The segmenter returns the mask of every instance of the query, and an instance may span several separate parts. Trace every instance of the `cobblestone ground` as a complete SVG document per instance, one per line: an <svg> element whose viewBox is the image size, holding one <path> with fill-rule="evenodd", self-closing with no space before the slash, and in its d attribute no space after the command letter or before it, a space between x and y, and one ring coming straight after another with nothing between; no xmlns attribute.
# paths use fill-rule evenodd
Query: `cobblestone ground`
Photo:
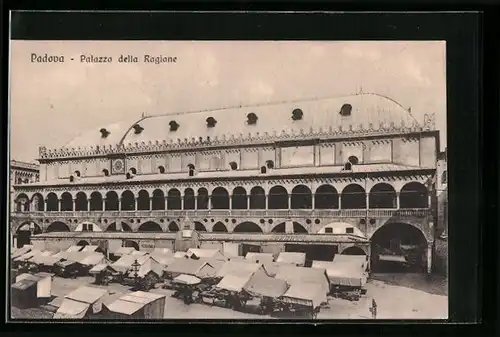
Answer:
<svg viewBox="0 0 500 337"><path fill-rule="evenodd" d="M377 319L447 319L448 312L447 281L442 279L417 274L377 274L366 284L367 294L357 302L331 298L327 307L321 309L317 319L371 319L369 308L374 298L378 306ZM180 300L170 297L172 291L161 289L155 289L151 291L167 294L164 319L272 319L272 317L236 311L220 307L201 304L186 305ZM51 304L35 309L22 309L12 308L11 313L12 318L35 319L50 319L54 310L60 305L63 296L83 285L88 285L92 283L92 277L84 277L76 279L67 279L55 277L52 287L53 299ZM106 288L110 293L105 297L104 303L110 303L124 294L131 291L129 287L114 283L107 286L93 286Z"/></svg>

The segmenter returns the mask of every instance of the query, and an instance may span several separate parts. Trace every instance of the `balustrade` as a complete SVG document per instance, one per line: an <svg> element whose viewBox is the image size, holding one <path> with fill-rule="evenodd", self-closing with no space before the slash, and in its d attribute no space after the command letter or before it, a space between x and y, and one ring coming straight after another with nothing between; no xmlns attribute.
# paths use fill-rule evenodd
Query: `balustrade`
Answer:
<svg viewBox="0 0 500 337"><path fill-rule="evenodd" d="M422 217L430 214L430 209L330 209L284 209L268 210L254 209L240 210L207 209L203 210L161 210L131 211L43 211L13 212L12 215L16 217L63 217L70 218L87 217L91 218L96 217L106 217L111 218L116 217L131 218L140 217L177 217L194 216L201 217L205 216L250 217L275 217L279 218L330 217L359 218L370 217L369 218L399 216L417 216Z"/></svg>

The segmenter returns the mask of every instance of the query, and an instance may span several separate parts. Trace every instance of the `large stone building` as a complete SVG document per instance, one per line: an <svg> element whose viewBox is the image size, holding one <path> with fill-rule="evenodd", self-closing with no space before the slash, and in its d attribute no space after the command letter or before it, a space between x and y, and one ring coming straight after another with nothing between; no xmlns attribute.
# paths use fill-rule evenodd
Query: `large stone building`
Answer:
<svg viewBox="0 0 500 337"><path fill-rule="evenodd" d="M383 95L364 93L350 96L196 112L142 117L134 121L124 121L100 127L83 134L59 149L40 148L40 182L15 186L18 212L12 215L12 235L16 236L25 224L31 224L31 233L39 240L64 242L69 245L79 240L127 241L141 249L172 245L176 232L183 227L183 219L188 216L199 235L200 242L213 245L231 242L256 243L263 249L304 250L314 259L328 251L318 246L328 246L333 254L356 246L369 255L370 247L366 242L371 241L371 249L400 251L403 246L419 247L422 264L430 268L436 214L432 210L439 138L432 113L419 122L406 107Z"/></svg>

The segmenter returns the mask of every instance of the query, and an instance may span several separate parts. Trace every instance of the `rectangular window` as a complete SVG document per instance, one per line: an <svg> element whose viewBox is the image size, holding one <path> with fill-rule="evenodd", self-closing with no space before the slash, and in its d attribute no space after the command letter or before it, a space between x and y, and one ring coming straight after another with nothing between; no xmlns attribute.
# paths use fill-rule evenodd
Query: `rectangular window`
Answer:
<svg viewBox="0 0 500 337"><path fill-rule="evenodd" d="M82 231L87 231L88 229L88 227L86 223L84 225L83 223Z"/></svg>
<svg viewBox="0 0 500 337"><path fill-rule="evenodd" d="M346 229L346 233L349 234L353 234L354 232L354 228L352 227L347 227Z"/></svg>
<svg viewBox="0 0 500 337"><path fill-rule="evenodd" d="M333 233L333 228L329 227L326 227L325 229L325 233Z"/></svg>
<svg viewBox="0 0 500 337"><path fill-rule="evenodd" d="M93 231L93 224L88 224L88 231Z"/></svg>

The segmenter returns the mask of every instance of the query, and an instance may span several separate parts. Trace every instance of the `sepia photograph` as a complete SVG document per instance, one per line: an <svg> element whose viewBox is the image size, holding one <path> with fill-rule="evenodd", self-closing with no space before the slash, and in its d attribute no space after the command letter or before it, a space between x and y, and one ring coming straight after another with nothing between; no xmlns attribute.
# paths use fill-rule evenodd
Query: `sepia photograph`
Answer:
<svg viewBox="0 0 500 337"><path fill-rule="evenodd" d="M10 40L9 116L10 210L6 235L10 240L10 319L15 320L88 320L311 319L325 320L448 319L448 240L446 56L446 41L60 41Z"/></svg>

